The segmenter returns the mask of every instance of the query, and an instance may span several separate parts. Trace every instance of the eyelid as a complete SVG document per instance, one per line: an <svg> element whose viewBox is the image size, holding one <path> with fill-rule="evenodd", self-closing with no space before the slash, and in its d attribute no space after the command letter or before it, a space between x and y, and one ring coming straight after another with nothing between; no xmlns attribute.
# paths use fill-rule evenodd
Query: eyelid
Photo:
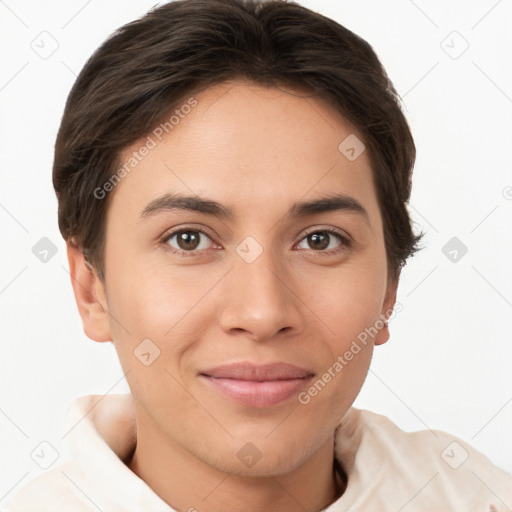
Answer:
<svg viewBox="0 0 512 512"><path fill-rule="evenodd" d="M352 242L353 240L352 236L347 232L338 228L330 226L315 226L306 229L302 236L301 240L310 234L318 232L326 232L336 234L343 239L347 240L347 242Z"/></svg>
<svg viewBox="0 0 512 512"><path fill-rule="evenodd" d="M217 236L207 227L202 225L186 224L187 225L182 225L167 229L159 238L162 241L167 240L174 235L181 232L188 231L196 231L201 233L207 236L211 239Z"/></svg>

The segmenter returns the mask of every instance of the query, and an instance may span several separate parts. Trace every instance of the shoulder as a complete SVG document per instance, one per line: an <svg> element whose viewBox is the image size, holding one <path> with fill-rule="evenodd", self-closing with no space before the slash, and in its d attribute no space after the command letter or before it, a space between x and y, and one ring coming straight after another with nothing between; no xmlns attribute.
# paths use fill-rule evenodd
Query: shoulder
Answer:
<svg viewBox="0 0 512 512"><path fill-rule="evenodd" d="M149 500L155 510L158 505L163 511L167 509L141 479L127 468L123 461L132 450L136 442L136 426L131 395L90 395L77 398L69 405L66 423L66 434L70 452L70 459L29 481L11 500L2 512L31 512L37 511L68 512L94 512L115 504L118 510L128 510L126 504L138 500L143 504Z"/></svg>
<svg viewBox="0 0 512 512"><path fill-rule="evenodd" d="M387 417L368 411L352 408L343 419L336 434L336 456L345 467L355 493L371 493L382 498L382 503L387 505L381 510L387 510L390 502L396 503L399 508L410 501L407 510L450 510L495 512L512 508L512 476L496 466L484 455L459 438L442 431L428 429L415 432L405 432ZM351 492L350 483L346 491Z"/></svg>
<svg viewBox="0 0 512 512"><path fill-rule="evenodd" d="M8 504L6 508L2 508L0 512L34 512L34 510L53 510L57 511L72 510L75 512L86 512L97 511L93 504L82 494L74 484L75 477L74 474L76 470L69 461L36 477L25 485Z"/></svg>

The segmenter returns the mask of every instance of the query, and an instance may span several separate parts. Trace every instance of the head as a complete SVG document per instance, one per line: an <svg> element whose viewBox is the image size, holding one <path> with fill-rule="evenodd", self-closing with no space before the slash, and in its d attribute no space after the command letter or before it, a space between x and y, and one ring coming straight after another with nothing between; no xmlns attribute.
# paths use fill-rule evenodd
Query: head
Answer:
<svg viewBox="0 0 512 512"><path fill-rule="evenodd" d="M296 4L279 1L185 0L166 4L118 30L89 59L69 95L56 144L53 181L59 202L59 227L67 243L74 289L86 334L95 341L113 341L132 392L140 425L207 463L227 471L254 474L290 471L331 439L333 431L358 394L367 373L374 345L386 342L389 336L386 320L394 306L400 270L416 249L421 236L414 235L407 210L415 152L414 144L395 91L372 48L365 41L337 23ZM307 374L294 396L269 405L243 403L212 386L210 370L239 361L260 364L283 362L302 368ZM263 456L255 467L244 466L237 452L250 441Z"/></svg>

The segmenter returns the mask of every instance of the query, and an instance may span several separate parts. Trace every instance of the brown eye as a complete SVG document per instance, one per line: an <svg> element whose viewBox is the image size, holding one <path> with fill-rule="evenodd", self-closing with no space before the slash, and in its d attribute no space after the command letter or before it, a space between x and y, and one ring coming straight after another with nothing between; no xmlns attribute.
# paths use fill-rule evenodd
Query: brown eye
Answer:
<svg viewBox="0 0 512 512"><path fill-rule="evenodd" d="M200 242L200 238L196 232L190 231L182 232L177 235L177 242L179 247L184 250L192 250L196 249Z"/></svg>
<svg viewBox="0 0 512 512"><path fill-rule="evenodd" d="M321 232L317 232L307 236L309 246L313 249L318 250L322 250L326 249L329 245L330 240L331 236L330 234Z"/></svg>
<svg viewBox="0 0 512 512"><path fill-rule="evenodd" d="M191 252L197 250L207 249L211 243L211 239L203 232L196 230L180 230L172 233L164 240L173 249L179 252Z"/></svg>
<svg viewBox="0 0 512 512"><path fill-rule="evenodd" d="M311 232L304 237L299 244L299 248L319 252L323 252L328 253L341 251L350 246L348 239L336 232L329 230L319 230L317 231Z"/></svg>

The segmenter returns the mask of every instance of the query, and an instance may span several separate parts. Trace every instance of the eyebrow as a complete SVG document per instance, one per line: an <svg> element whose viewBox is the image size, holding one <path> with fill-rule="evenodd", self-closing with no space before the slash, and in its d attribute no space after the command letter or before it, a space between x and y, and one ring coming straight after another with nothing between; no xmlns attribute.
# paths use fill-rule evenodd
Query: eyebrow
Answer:
<svg viewBox="0 0 512 512"><path fill-rule="evenodd" d="M229 208L215 201L195 196L191 196L167 193L153 200L145 206L141 213L141 218L145 218L153 216L159 213L167 212L177 210L187 210L215 216L226 220L235 218L234 212ZM370 225L368 211L363 207L361 203L353 197L345 194L331 194L327 196L318 198L308 201L297 202L290 208L285 216L289 218L298 218L326 212L343 211L360 215Z"/></svg>

